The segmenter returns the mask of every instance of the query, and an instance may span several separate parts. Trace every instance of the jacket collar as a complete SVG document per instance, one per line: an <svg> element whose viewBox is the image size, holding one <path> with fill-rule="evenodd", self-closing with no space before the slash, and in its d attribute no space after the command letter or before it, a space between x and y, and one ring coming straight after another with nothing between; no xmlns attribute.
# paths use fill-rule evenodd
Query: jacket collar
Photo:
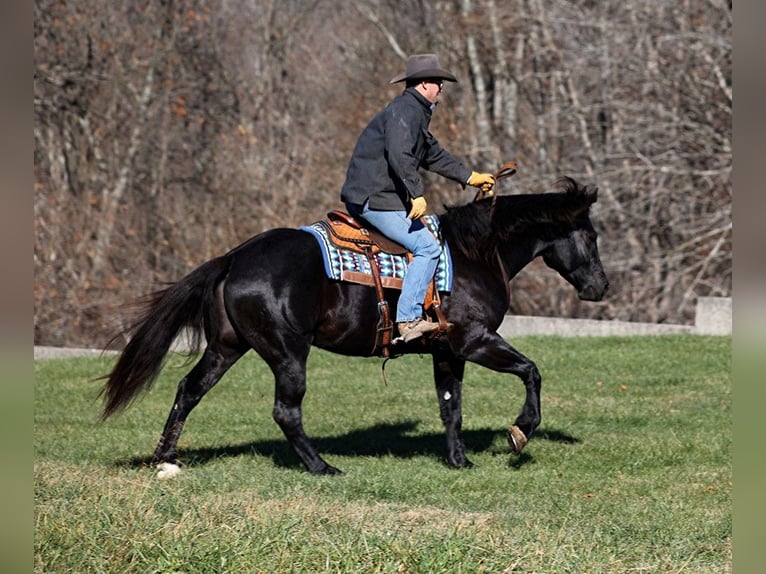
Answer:
<svg viewBox="0 0 766 574"><path fill-rule="evenodd" d="M417 101L423 105L429 115L431 115L435 109L437 104L429 101L413 87L405 88L404 94L409 94L414 97Z"/></svg>

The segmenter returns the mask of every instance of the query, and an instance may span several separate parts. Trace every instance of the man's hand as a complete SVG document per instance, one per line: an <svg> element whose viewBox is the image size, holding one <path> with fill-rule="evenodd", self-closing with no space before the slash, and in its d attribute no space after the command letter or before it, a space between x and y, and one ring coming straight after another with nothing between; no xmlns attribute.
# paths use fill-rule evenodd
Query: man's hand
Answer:
<svg viewBox="0 0 766 574"><path fill-rule="evenodd" d="M414 220L418 219L424 215L426 211L427 205L426 200L422 196L411 199L411 209L408 215L410 219Z"/></svg>
<svg viewBox="0 0 766 574"><path fill-rule="evenodd" d="M473 171L470 176L467 183L472 186L481 188L482 191L489 194L496 182L494 176L488 173L480 173Z"/></svg>

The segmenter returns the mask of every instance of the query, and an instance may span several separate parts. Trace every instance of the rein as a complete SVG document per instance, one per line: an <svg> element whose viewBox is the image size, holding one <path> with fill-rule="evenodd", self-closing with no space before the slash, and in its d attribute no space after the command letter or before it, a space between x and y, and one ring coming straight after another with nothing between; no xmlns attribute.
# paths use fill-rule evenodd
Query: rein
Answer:
<svg viewBox="0 0 766 574"><path fill-rule="evenodd" d="M494 179L497 181L514 175L517 171L517 164L513 161L507 161L501 165L499 169L493 174ZM489 190L485 191L483 188L479 188L477 191L473 201L478 201L485 198ZM493 192L490 197L493 197L493 206L494 208L495 195Z"/></svg>
<svg viewBox="0 0 766 574"><path fill-rule="evenodd" d="M497 182L501 179L509 177L513 175L517 172L517 164L513 161L507 161L501 165L499 169L492 175ZM510 291L509 278L501 257L499 251L495 248L495 257L500 270L502 280L506 290L507 307L510 303ZM484 199L489 191L491 194L491 200L489 222L491 226L494 215L497 198L497 194L479 187L473 201L478 201Z"/></svg>

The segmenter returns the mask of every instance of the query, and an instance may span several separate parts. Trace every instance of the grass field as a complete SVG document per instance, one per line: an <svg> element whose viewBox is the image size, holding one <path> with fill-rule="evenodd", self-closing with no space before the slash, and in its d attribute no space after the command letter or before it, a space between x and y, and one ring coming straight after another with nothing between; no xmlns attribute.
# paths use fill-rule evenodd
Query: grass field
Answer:
<svg viewBox="0 0 766 574"><path fill-rule="evenodd" d="M718 573L731 571L731 337L674 336L626 338L583 338L533 337L517 339L514 345L537 362L543 377L543 423L520 457L510 454L503 434L523 403L523 387L518 379L468 365L464 393L464 439L473 470L452 470L443 463L445 447L428 357L404 357L387 363L388 386L382 382L379 359L349 359L314 350L309 363L309 387L304 410L304 425L329 463L346 471L341 477L315 477L303 471L271 417L273 380L264 364L253 354L240 361L192 414L180 443L183 472L178 478L161 482L147 466L171 404L177 380L185 373L182 357L172 357L153 390L124 414L98 425L97 377L109 370L112 358L38 361L35 365L35 572L218 573L283 572L500 573Z"/></svg>

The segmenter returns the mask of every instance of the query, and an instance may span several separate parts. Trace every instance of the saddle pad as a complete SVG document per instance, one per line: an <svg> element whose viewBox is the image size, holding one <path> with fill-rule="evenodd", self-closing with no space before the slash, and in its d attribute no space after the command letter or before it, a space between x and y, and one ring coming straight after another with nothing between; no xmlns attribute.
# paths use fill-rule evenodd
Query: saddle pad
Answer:
<svg viewBox="0 0 766 574"><path fill-rule="evenodd" d="M366 255L338 248L333 244L328 236L326 228L319 222L308 226L302 226L300 230L310 233L317 239L323 257L323 261L327 277L334 280L373 285L372 272ZM406 256L399 256L381 252L375 255L381 276L383 287L400 289L408 264ZM442 248L435 275L437 291L448 292L452 290L452 264L448 246L440 240ZM439 238L439 221L435 215L428 215L423 218L434 235Z"/></svg>

